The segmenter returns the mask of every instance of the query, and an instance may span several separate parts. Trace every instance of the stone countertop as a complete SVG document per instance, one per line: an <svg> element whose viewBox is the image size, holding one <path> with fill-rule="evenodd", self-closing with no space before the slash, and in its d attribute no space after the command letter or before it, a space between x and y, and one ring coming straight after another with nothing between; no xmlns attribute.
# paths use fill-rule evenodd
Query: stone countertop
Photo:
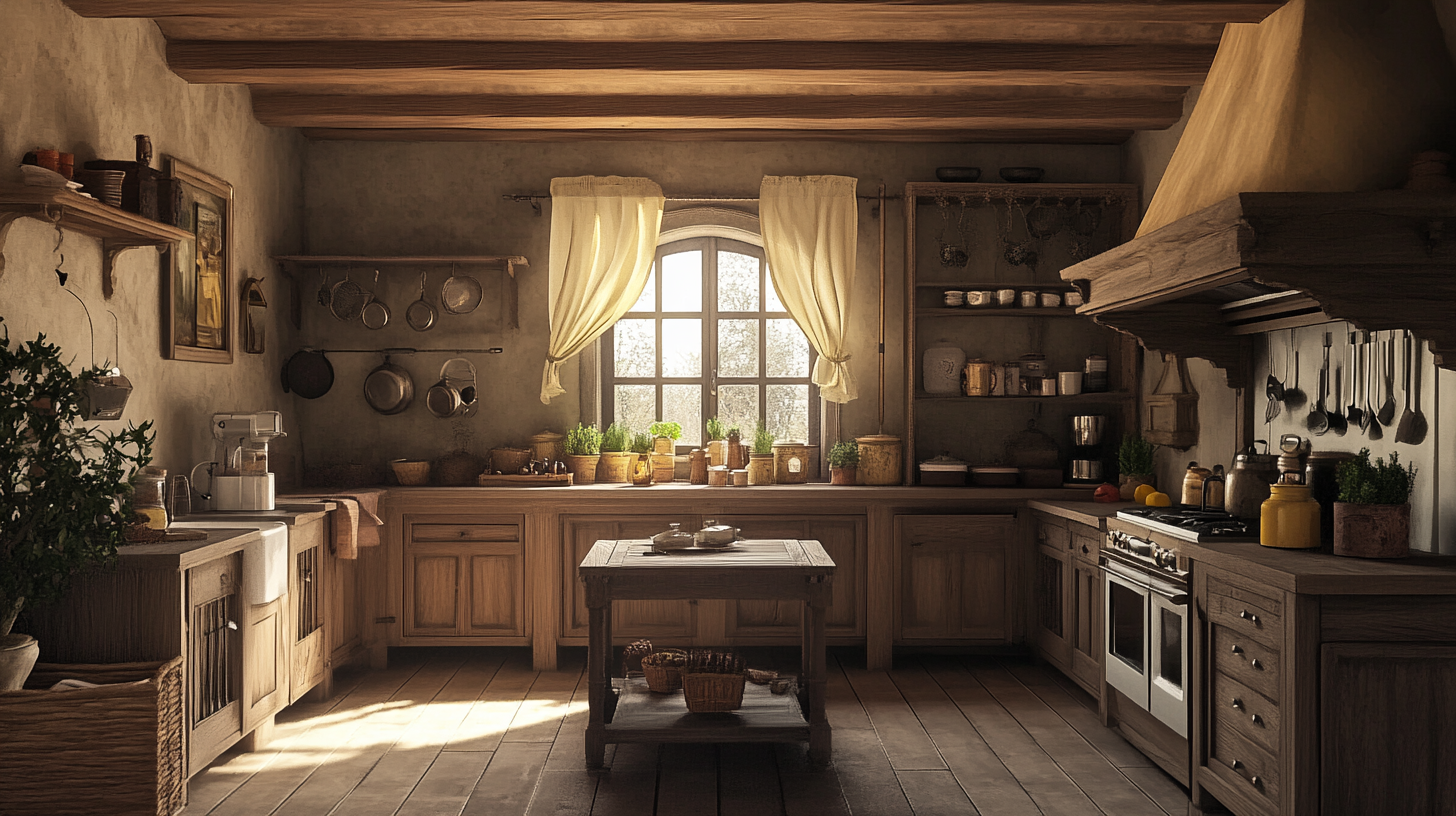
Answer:
<svg viewBox="0 0 1456 816"><path fill-rule="evenodd" d="M1027 502L1030 509L1063 518L1101 530L1105 530L1105 520L1121 510L1139 506L1132 502L1103 503L1088 501L1073 501L1049 499L1035 499Z"/></svg>
<svg viewBox="0 0 1456 816"><path fill-rule="evenodd" d="M1328 595L1456 594L1456 557L1419 553L1403 559L1379 560L1337 556L1326 550L1298 550L1264 547L1255 542L1182 543L1181 549L1197 564L1207 564L1285 590L1303 594Z"/></svg>

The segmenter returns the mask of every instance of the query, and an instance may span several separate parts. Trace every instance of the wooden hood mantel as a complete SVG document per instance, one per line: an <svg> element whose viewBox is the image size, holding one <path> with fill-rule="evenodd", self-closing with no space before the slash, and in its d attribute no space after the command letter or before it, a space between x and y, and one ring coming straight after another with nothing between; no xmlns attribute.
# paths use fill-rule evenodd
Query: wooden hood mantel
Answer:
<svg viewBox="0 0 1456 816"><path fill-rule="evenodd" d="M1436 365L1456 370L1456 323L1451 310L1456 300L1456 187L1447 192L1395 191L1344 193L1240 193L1062 271L1060 276L1084 289L1087 302L1077 310L1101 323L1136 336L1148 348L1207 359L1225 372L1230 387L1244 387L1251 373L1252 334L1343 319L1364 330L1408 329L1429 343Z"/></svg>

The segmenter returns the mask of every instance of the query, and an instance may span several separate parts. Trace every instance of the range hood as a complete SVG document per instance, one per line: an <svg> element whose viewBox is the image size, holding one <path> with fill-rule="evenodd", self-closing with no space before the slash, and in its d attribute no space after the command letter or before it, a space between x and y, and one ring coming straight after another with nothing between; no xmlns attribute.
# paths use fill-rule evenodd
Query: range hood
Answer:
<svg viewBox="0 0 1456 816"><path fill-rule="evenodd" d="M1387 191L1356 193L1241 193L1061 271L1061 276L1082 291L1085 303L1077 310L1102 324L1136 336L1149 349L1203 358L1224 370L1229 386L1239 388L1249 383L1253 334L1344 319L1364 330L1408 329L1428 342L1437 366L1456 370L1456 187L1449 191Z"/></svg>

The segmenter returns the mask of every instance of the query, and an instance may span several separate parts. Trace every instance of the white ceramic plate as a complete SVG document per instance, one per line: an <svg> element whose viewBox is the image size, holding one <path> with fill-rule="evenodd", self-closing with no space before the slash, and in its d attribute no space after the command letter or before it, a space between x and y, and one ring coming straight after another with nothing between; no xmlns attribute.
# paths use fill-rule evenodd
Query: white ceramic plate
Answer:
<svg viewBox="0 0 1456 816"><path fill-rule="evenodd" d="M51 188L61 188L67 186L67 180L60 174L37 165L20 165L23 181L26 185Z"/></svg>

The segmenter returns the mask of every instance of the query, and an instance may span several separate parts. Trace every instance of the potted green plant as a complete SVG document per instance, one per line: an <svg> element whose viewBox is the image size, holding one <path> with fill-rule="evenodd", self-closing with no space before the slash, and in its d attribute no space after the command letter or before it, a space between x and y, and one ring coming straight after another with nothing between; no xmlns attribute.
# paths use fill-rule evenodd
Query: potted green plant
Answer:
<svg viewBox="0 0 1456 816"><path fill-rule="evenodd" d="M658 482L671 482L675 479L676 457L676 442L682 435L682 427L680 423L669 421L660 421L652 424L649 430L653 440L653 451L651 459L654 471L654 480Z"/></svg>
<svg viewBox="0 0 1456 816"><path fill-rule="evenodd" d="M1333 511L1334 554L1370 558L1398 558L1409 556L1410 520L1410 498L1417 470L1411 465L1401 466L1398 453L1392 452L1388 463L1383 457L1371 461L1369 448L1362 448L1357 455L1340 463L1337 472L1339 494Z"/></svg>
<svg viewBox="0 0 1456 816"><path fill-rule="evenodd" d="M1118 451L1118 463L1120 476L1119 491L1120 498L1125 501L1133 501L1138 485L1154 485L1155 461L1156 445L1145 440L1138 434L1127 434L1123 438Z"/></svg>
<svg viewBox="0 0 1456 816"><path fill-rule="evenodd" d="M630 462L632 455L629 449L632 438L631 430L621 423L613 422L604 430L601 442L601 459L598 466L597 481L605 483L627 483L630 478Z"/></svg>
<svg viewBox="0 0 1456 816"><path fill-rule="evenodd" d="M710 466L726 465L725 439L727 434L727 427L717 416L707 420L705 427L708 441L707 446L708 462Z"/></svg>
<svg viewBox="0 0 1456 816"><path fill-rule="evenodd" d="M742 434L738 425L728 427L726 438L724 442L724 464L730 471L745 468L747 464L747 449L742 443Z"/></svg>
<svg viewBox="0 0 1456 816"><path fill-rule="evenodd" d="M774 467L773 444L775 437L762 422L758 422L755 428L748 466L748 484L753 485L770 485L774 483Z"/></svg>
<svg viewBox="0 0 1456 816"><path fill-rule="evenodd" d="M20 689L39 652L33 637L11 632L17 616L25 606L62 597L74 576L112 560L124 539L125 524L135 517L131 480L136 471L151 461L153 436L151 420L115 433L87 424L84 403L88 383L108 372L95 367L74 375L62 359L60 347L45 342L45 336L13 348L6 331L0 341L0 461L6 462L0 484L0 628L0 690Z"/></svg>
<svg viewBox="0 0 1456 816"><path fill-rule="evenodd" d="M579 485L595 484L603 434L595 425L585 426L579 423L577 427L568 432L562 444L568 469L573 475L573 483Z"/></svg>
<svg viewBox="0 0 1456 816"><path fill-rule="evenodd" d="M629 446L630 458L629 477L632 484L638 486L647 486L653 483L655 476L654 470L651 460L651 453L653 446L653 437L646 433L637 433L632 436Z"/></svg>
<svg viewBox="0 0 1456 816"><path fill-rule="evenodd" d="M828 458L831 476L831 484L851 486L856 485L857 469L859 458L858 444L853 440L835 442L829 452Z"/></svg>

